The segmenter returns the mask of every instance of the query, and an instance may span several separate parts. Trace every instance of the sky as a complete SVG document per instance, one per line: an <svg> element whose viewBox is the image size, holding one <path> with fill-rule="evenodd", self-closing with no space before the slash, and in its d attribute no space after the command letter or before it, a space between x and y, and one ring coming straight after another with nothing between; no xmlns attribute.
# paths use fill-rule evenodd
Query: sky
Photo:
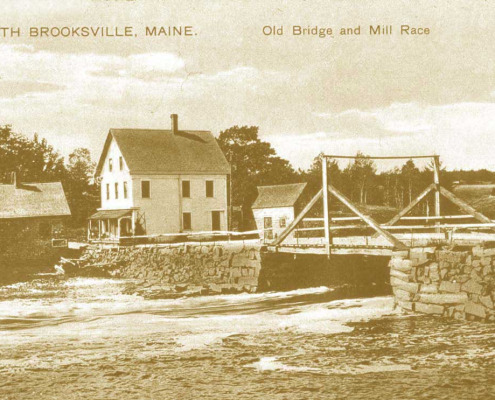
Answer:
<svg viewBox="0 0 495 400"><path fill-rule="evenodd" d="M81 0L51 1L2 0L0 26L21 28L21 37L0 37L0 124L11 124L14 131L31 136L36 132L66 156L76 147L89 147L94 159L98 159L109 128L143 128L170 129L170 113L179 114L179 129L210 130L215 134L234 125L257 125L262 139L270 142L280 156L286 158L297 168L307 168L318 153L350 155L360 151L371 156L439 154L444 166L450 169L485 168L495 170L495 2L482 0L456 1L415 1L387 0L263 1ZM136 36L126 38L102 37L47 38L29 37L29 28L42 27L133 27ZM146 37L145 26L193 26L194 35L189 37ZM294 25L333 28L333 37L293 36L291 30ZM401 24L431 29L429 35L400 35ZM369 25L393 25L393 35L369 36ZM283 27L284 35L263 35L263 26ZM361 35L340 36L339 29L361 27Z"/></svg>

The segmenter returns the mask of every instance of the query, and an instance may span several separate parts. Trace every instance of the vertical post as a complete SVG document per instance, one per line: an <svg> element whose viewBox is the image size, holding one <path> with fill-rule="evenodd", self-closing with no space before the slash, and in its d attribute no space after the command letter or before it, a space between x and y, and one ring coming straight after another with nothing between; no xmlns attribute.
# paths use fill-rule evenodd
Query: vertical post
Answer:
<svg viewBox="0 0 495 400"><path fill-rule="evenodd" d="M132 210L131 217L131 226L132 236L135 236L136 220L135 221L136 214L136 210Z"/></svg>
<svg viewBox="0 0 495 400"><path fill-rule="evenodd" d="M91 231L92 225L91 221L93 220L89 219L88 224L88 228L87 237L88 243L91 239Z"/></svg>
<svg viewBox="0 0 495 400"><path fill-rule="evenodd" d="M330 257L330 237L329 224L328 201L328 186L327 163L327 159L323 154L322 159L322 174L323 206L324 227L325 233L325 243L327 256Z"/></svg>
<svg viewBox="0 0 495 400"><path fill-rule="evenodd" d="M435 155L433 158L434 179L434 183L436 187L435 196L435 214L436 218L441 216L440 201L440 184L439 175L440 169L439 156ZM440 230L438 227L435 231L439 234ZM441 224L439 220L436 224L437 225Z"/></svg>

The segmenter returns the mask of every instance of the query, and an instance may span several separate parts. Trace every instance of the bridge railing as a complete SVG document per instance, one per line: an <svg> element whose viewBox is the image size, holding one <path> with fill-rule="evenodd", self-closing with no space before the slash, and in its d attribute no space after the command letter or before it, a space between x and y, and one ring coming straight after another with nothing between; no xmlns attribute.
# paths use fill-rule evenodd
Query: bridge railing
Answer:
<svg viewBox="0 0 495 400"><path fill-rule="evenodd" d="M451 237L456 230L495 230L495 223L461 199L440 185L440 163L438 155L424 156L401 156L383 157L322 155L322 188L303 209L300 213L279 236L271 245L280 246L293 231L297 243L301 233L323 232L324 242L329 256L332 245L332 238L338 231L361 230L375 230L374 238L383 237L395 249L404 250L408 247L398 236L401 232L426 231L434 229L436 233L446 232ZM368 215L329 182L327 161L332 158L340 158L355 159L359 158L374 159L398 159L431 158L433 167L433 182L405 207L392 218L384 223L378 223L375 219ZM420 202L425 200L429 193L434 193L435 205L434 216L407 216ZM355 215L351 217L330 217L329 200L330 196L348 208ZM453 203L465 214L441 216L440 201L441 196ZM320 199L323 199L323 218L304 218ZM299 225L305 221L323 222L323 226L302 227ZM399 221L424 221L424 224L408 224L398 225ZM463 219L475 219L478 223L455 223ZM339 224L347 221L361 221L363 224Z"/></svg>

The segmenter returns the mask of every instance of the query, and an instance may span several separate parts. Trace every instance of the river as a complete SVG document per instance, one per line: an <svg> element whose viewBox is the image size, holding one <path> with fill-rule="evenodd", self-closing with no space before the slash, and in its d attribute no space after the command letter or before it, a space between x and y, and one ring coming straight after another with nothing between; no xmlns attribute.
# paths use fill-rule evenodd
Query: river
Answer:
<svg viewBox="0 0 495 400"><path fill-rule="evenodd" d="M341 299L338 288L317 287L286 292L209 296L172 299L147 299L142 296L127 294L128 280L78 278L64 279L55 276L46 276L39 279L0 287L0 399L312 399L495 399L495 324L447 320L428 316L406 315L395 309L392 296Z"/></svg>

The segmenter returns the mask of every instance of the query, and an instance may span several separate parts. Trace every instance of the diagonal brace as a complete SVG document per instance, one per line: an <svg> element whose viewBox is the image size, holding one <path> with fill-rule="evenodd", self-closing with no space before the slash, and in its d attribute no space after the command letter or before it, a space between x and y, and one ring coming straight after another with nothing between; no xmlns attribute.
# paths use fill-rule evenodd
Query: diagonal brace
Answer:
<svg viewBox="0 0 495 400"><path fill-rule="evenodd" d="M322 197L323 191L321 188L316 195L312 199L299 214L287 227L273 243L273 245L279 245L294 229L297 225L304 217L321 197Z"/></svg>
<svg viewBox="0 0 495 400"><path fill-rule="evenodd" d="M329 192L345 205L352 211L357 215L367 224L378 233L383 236L399 250L407 250L408 248L405 244L400 241L391 234L380 227L380 226L372 217L368 216L363 213L348 199L334 187L329 184L328 187Z"/></svg>

